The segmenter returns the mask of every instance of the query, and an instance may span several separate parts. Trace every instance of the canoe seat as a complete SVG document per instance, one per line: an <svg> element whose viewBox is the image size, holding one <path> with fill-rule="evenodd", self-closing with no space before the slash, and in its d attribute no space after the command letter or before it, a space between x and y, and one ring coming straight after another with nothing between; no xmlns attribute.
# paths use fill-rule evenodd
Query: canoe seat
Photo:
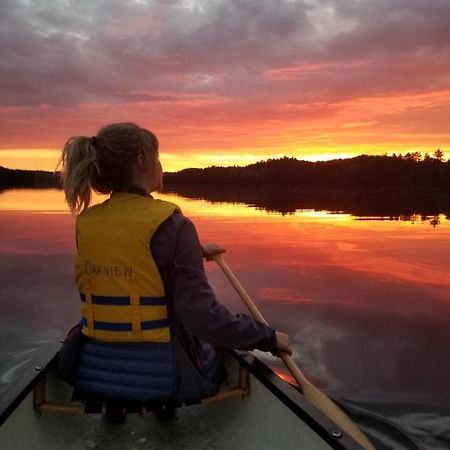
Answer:
<svg viewBox="0 0 450 450"><path fill-rule="evenodd" d="M52 386L58 383L65 383L49 371L43 374L42 378L35 385L33 389L33 406L36 411L43 412L57 412L77 414L105 414L106 418L113 422L119 422L123 420L128 413L135 413L154 412L157 417L163 420L171 417L176 408L198 404L204 404L224 400L228 398L248 396L250 392L249 379L249 375L247 369L239 365L237 377L237 385L233 387L227 387L213 396L182 403L178 402L162 401L148 402L144 404L133 402L119 402L105 401L99 398L90 398L77 404L69 403L78 399L69 399L64 403L49 401L47 398L47 377L49 376ZM59 396L54 394L50 396L60 400Z"/></svg>

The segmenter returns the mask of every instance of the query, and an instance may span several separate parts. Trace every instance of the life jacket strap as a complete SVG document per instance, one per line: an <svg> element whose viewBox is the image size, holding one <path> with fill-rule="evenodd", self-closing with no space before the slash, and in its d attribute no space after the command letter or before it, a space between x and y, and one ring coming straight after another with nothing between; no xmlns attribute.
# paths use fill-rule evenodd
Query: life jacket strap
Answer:
<svg viewBox="0 0 450 450"><path fill-rule="evenodd" d="M94 309L92 303L91 277L85 276L84 280L84 284L85 294L84 292L85 305L83 313L84 317L86 320L85 327L88 331L88 336L94 338L95 338L95 332L94 321L95 323Z"/></svg>
<svg viewBox="0 0 450 450"><path fill-rule="evenodd" d="M142 340L141 314L140 309L140 299L139 290L138 286L137 281L133 275L131 280L130 287L130 297L131 319L133 335L133 339L138 340Z"/></svg>

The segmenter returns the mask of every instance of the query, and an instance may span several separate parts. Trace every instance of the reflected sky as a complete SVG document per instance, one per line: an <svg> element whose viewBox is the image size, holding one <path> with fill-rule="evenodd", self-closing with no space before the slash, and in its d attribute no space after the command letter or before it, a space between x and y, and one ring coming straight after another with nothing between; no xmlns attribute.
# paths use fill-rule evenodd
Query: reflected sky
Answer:
<svg viewBox="0 0 450 450"><path fill-rule="evenodd" d="M242 204L216 203L182 198L174 195L156 195L177 204L195 223L202 243L215 242L227 248L226 259L270 323L276 328L289 333L294 345L294 356L302 369L319 387L335 397L354 404L373 404L408 405L407 411L424 413L431 408L450 412L450 393L447 387L450 376L450 352L447 348L450 332L450 222L442 216L440 226L434 227L427 221L384 221L365 220L346 214L332 214L325 211L299 211L291 215L271 214ZM32 333L40 330L39 340L62 333L78 312L78 302L72 277L74 245L73 218L67 211L61 190L16 190L0 193L0 233L2 334L14 335L14 323ZM218 297L234 311L242 311L244 307L214 263L206 263L207 273ZM18 335L10 354L26 354L31 342ZM278 371L284 371L274 357L263 355ZM4 359L0 364L0 372L12 373Z"/></svg>

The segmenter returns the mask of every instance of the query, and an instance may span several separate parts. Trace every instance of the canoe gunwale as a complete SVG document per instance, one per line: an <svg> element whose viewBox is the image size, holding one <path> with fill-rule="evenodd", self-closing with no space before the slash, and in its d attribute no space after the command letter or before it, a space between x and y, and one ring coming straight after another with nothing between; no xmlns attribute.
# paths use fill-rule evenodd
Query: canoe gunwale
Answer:
<svg viewBox="0 0 450 450"><path fill-rule="evenodd" d="M40 357L33 361L29 370L24 373L5 393L0 400L0 427L14 411L33 389L43 378L48 369L52 367L56 361L56 356L61 344L59 342L57 345L40 353Z"/></svg>

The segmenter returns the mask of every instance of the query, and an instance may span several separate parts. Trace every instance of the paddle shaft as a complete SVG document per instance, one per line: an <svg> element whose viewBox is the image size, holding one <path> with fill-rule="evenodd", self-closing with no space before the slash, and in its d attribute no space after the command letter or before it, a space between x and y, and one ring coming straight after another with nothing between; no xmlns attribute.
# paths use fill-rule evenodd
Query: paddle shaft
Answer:
<svg viewBox="0 0 450 450"><path fill-rule="evenodd" d="M264 324L269 325L261 313L247 293L239 281L235 276L227 264L222 258L220 254L212 256L212 257L221 268L230 282L233 286L246 305L253 317ZM280 357L302 390L305 384L310 384L290 355L285 352L280 352Z"/></svg>

